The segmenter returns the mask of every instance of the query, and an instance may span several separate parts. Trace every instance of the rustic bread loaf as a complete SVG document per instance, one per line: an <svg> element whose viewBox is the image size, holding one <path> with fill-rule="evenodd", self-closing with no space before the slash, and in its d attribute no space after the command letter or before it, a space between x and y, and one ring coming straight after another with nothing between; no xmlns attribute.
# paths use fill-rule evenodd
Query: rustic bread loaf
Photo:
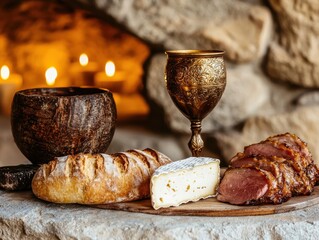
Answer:
<svg viewBox="0 0 319 240"><path fill-rule="evenodd" d="M79 154L56 158L47 164L42 165L35 175L32 182L32 192L39 198L48 201L58 203L102 204L129 201L150 197L150 180L153 173L157 168L172 161L168 157L161 153L151 149L145 149L143 150L131 150L124 152L109 155L107 154Z"/></svg>

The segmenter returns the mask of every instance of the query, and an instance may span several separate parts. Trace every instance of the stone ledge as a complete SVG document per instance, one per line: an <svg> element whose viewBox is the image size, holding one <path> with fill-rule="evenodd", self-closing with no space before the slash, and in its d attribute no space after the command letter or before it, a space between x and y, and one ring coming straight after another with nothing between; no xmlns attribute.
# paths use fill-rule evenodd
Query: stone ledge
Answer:
<svg viewBox="0 0 319 240"><path fill-rule="evenodd" d="M107 210L77 205L63 205L48 203L36 199L30 191L11 193L0 191L0 239L6 240L21 239L115 239L231 239L319 239L319 207L315 206L302 210L281 214L250 217L198 217L176 216L160 216Z"/></svg>

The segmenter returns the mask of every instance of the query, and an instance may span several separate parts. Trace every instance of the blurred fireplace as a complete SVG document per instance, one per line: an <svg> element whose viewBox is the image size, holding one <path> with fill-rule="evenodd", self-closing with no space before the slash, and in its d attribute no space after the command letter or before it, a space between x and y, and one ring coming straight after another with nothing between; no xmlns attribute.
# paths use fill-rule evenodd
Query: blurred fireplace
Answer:
<svg viewBox="0 0 319 240"><path fill-rule="evenodd" d="M117 104L119 120L124 120L145 117L149 114L149 107L141 93L144 87L142 82L144 71L143 67L150 54L149 46L119 26L109 22L98 12L89 11L73 6L71 1L70 5L56 1L16 1L6 0L0 3L0 63L1 71L0 78L1 112L8 115L12 96L15 90L26 88L43 87L82 86L92 86L109 88L113 93ZM10 73L8 79L6 69L9 69Z"/></svg>

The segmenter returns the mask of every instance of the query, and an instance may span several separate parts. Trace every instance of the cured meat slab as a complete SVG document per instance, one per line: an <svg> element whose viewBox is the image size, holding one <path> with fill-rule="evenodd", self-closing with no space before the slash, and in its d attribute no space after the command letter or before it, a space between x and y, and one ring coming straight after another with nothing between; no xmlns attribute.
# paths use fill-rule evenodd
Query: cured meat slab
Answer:
<svg viewBox="0 0 319 240"><path fill-rule="evenodd" d="M92 207L114 210L118 210L159 215L167 215L176 216L180 215L189 216L245 216L264 215L288 212L298 210L318 204L319 204L319 186L316 186L312 194L308 196L299 196L291 198L290 200L284 203L276 205L271 204L267 204L255 206L238 206L220 202L215 198L211 198L192 203L188 203L177 207L165 208L157 210L154 210L151 205L151 200L149 199L131 202L102 205L92 205Z"/></svg>

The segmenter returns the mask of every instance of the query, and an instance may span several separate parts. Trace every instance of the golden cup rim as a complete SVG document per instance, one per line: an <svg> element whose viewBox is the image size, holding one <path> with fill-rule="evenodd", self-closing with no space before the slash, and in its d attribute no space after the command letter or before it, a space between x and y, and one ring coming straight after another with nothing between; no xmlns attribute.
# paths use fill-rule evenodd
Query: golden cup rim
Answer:
<svg viewBox="0 0 319 240"><path fill-rule="evenodd" d="M210 57L214 57L223 56L225 52L226 51L220 50L169 50L164 52L169 56L176 56L193 57L206 57L204 56Z"/></svg>

